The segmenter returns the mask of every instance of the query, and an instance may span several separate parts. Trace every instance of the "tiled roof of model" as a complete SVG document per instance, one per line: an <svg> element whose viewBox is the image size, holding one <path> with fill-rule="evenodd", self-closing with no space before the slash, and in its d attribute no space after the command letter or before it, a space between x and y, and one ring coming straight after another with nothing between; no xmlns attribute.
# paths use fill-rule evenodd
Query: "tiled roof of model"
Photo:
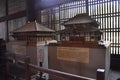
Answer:
<svg viewBox="0 0 120 80"><path fill-rule="evenodd" d="M42 25L35 21L28 23L24 25L19 28L18 28L12 32L36 32L34 31L39 32L54 32L54 30L48 28Z"/></svg>
<svg viewBox="0 0 120 80"><path fill-rule="evenodd" d="M90 17L88 14L84 13L83 14L79 14L70 19L63 24L66 25L78 24L91 23L93 23L99 25L99 23Z"/></svg>

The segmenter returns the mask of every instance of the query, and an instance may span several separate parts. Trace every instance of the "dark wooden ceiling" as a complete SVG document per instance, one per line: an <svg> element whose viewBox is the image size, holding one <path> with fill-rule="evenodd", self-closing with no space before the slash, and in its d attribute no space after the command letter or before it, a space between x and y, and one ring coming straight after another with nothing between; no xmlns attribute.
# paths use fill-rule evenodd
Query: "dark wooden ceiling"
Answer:
<svg viewBox="0 0 120 80"><path fill-rule="evenodd" d="M39 9L41 9L39 8L43 9L55 6L59 6L59 5L67 3L77 1L81 1L79 0L36 0L37 2L36 6L38 10Z"/></svg>

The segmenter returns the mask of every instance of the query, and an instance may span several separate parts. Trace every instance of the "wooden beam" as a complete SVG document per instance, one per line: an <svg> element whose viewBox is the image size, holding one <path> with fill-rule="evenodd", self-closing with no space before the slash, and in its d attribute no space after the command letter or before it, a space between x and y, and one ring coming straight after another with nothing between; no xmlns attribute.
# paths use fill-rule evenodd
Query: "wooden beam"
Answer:
<svg viewBox="0 0 120 80"><path fill-rule="evenodd" d="M26 10L24 10L13 14L7 15L3 17L0 17L0 22L1 22L14 19L22 17L25 17L26 15Z"/></svg>
<svg viewBox="0 0 120 80"><path fill-rule="evenodd" d="M40 67L37 66L32 64L27 64L28 65L30 69L34 69L33 70L42 72L47 73L51 75L52 75L63 78L63 79L72 80L96 80L91 78L90 78L77 75L64 72L56 70L51 69L47 69ZM25 66L26 64L25 62L19 60L18 63L20 65L21 65Z"/></svg>
<svg viewBox="0 0 120 80"><path fill-rule="evenodd" d="M35 8L36 0L26 0L26 11L27 21L30 21L31 22L36 20L36 12Z"/></svg>

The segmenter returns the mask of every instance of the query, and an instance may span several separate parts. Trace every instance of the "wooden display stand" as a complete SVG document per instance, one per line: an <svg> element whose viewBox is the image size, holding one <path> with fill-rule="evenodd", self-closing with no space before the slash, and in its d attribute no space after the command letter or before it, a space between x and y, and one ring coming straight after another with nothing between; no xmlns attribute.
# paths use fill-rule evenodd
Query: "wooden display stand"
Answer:
<svg viewBox="0 0 120 80"><path fill-rule="evenodd" d="M107 76L109 69L110 62L108 61L110 60L109 47L106 48L105 46L101 47L101 45L99 48L99 46L92 48L94 47L80 47L76 46L70 47L64 46L66 47L60 46L49 46L48 49L49 63L48 61L49 68L55 69L58 70L65 72L66 72L79 75L82 76L88 77L91 78L96 79L96 71L98 68L105 69L105 74L107 79ZM91 46L93 46L92 44Z"/></svg>

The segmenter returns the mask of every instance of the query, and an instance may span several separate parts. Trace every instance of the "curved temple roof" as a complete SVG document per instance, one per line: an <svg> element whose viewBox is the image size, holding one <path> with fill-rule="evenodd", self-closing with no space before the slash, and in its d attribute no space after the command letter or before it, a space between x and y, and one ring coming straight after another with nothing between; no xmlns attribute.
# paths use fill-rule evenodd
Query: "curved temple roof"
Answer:
<svg viewBox="0 0 120 80"><path fill-rule="evenodd" d="M84 13L82 14L78 14L64 23L65 27L67 25L80 24L92 23L96 25L97 27L99 24L99 23L90 17L88 14Z"/></svg>
<svg viewBox="0 0 120 80"><path fill-rule="evenodd" d="M28 23L19 28L17 28L17 29L13 31L13 33L24 32L54 32L54 30L48 28L42 25L35 21Z"/></svg>

